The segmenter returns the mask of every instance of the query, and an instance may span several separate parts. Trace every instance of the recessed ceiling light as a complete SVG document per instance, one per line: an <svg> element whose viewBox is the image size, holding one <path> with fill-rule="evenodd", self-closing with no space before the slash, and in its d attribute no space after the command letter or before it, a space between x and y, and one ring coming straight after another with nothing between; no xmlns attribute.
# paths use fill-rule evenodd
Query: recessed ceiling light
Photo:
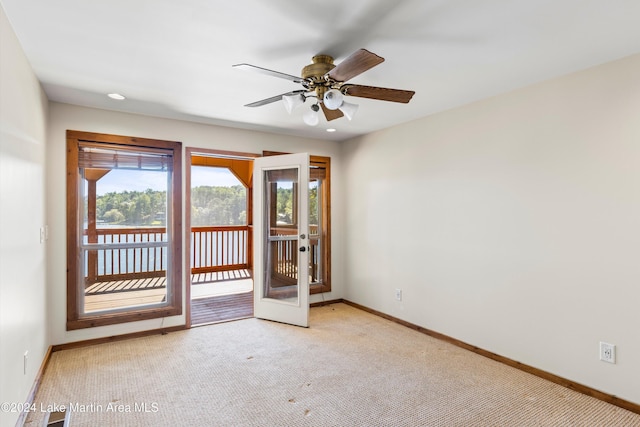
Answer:
<svg viewBox="0 0 640 427"><path fill-rule="evenodd" d="M336 129L334 128L329 128L325 130L328 132L336 132Z"/></svg>
<svg viewBox="0 0 640 427"><path fill-rule="evenodd" d="M124 100L125 98L126 97L122 95L117 93L111 93L107 95L109 97L116 100Z"/></svg>

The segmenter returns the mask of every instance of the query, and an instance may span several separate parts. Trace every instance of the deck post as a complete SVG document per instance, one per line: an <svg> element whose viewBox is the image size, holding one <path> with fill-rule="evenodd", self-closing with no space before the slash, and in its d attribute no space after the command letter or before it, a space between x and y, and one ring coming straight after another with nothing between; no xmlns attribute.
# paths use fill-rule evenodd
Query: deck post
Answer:
<svg viewBox="0 0 640 427"><path fill-rule="evenodd" d="M97 198L97 181L109 172L111 169L93 169L87 168L85 171L85 178L88 182L87 207L87 231L88 243L98 243L98 237L96 224L97 216L96 202ZM91 284L97 282L98 272L98 255L96 250L90 250L88 253L88 271L85 285Z"/></svg>

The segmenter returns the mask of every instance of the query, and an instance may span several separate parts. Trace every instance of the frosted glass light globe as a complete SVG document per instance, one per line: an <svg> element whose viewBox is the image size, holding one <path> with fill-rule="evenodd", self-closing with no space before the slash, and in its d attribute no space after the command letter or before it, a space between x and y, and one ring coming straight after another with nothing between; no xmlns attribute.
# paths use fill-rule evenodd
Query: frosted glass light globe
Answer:
<svg viewBox="0 0 640 427"><path fill-rule="evenodd" d="M341 92L335 89L331 89L325 93L323 100L325 107L330 110L335 110L339 108L343 103L343 96Z"/></svg>

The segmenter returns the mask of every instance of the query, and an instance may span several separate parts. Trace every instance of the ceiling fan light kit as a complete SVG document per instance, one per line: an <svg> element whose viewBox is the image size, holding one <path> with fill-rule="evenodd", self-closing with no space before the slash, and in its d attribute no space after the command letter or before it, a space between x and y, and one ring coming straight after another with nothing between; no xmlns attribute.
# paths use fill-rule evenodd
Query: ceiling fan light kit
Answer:
<svg viewBox="0 0 640 427"><path fill-rule="evenodd" d="M320 106L319 108L318 104L313 104L309 110L303 114L303 120L307 125L312 126L316 126L319 122L320 113L319 112Z"/></svg>
<svg viewBox="0 0 640 427"><path fill-rule="evenodd" d="M345 101L340 105L339 109L349 121L351 121L357 111L359 106L356 104L349 103Z"/></svg>
<svg viewBox="0 0 640 427"><path fill-rule="evenodd" d="M305 102L306 98L301 94L287 95L286 94L282 96L282 100L286 110L290 115L295 108L301 105Z"/></svg>
<svg viewBox="0 0 640 427"><path fill-rule="evenodd" d="M310 97L316 98L316 103L312 105L310 109L303 114L303 121L310 126L318 125L321 106L327 122L344 116L351 121L359 106L344 101L344 96L351 96L402 103L408 103L416 92L412 91L369 86L365 86L345 83L352 78L383 62L383 58L365 49L359 49L336 66L332 57L328 55L317 55L312 58L312 63L304 67L299 77L248 64L238 64L233 67L246 68L265 74L289 80L301 84L304 88L245 105L251 107L257 107L282 100L286 110L290 115L295 108L305 103L306 99Z"/></svg>
<svg viewBox="0 0 640 427"><path fill-rule="evenodd" d="M344 97L340 91L336 89L329 89L324 95L323 102L326 107L331 110L335 110L341 107L344 101Z"/></svg>

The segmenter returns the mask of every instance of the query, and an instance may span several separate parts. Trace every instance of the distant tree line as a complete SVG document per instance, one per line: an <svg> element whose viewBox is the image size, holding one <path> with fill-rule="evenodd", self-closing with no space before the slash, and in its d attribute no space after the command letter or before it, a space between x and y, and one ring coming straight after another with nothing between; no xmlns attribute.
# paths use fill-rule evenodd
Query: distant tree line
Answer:
<svg viewBox="0 0 640 427"><path fill-rule="evenodd" d="M246 225L247 223L247 191L245 187L241 185L227 187L201 186L191 189L191 222L192 226Z"/></svg>
<svg viewBox="0 0 640 427"><path fill-rule="evenodd" d="M166 199L166 192L148 189L143 192L137 191L109 192L96 198L96 214L97 220L104 223L122 225L165 225Z"/></svg>
<svg viewBox="0 0 640 427"><path fill-rule="evenodd" d="M148 189L143 192L136 191L112 192L96 197L96 215L99 222L112 225L135 226L166 226L166 192ZM201 186L191 189L191 226L245 225L247 221L247 189L241 185L227 187ZM292 190L279 188L277 197L278 220L291 224L293 208ZM310 189L310 224L317 224L317 189Z"/></svg>
<svg viewBox="0 0 640 427"><path fill-rule="evenodd" d="M293 195L293 190L290 188L284 188L280 187L277 191L277 212L278 216L277 220L288 225L293 223L292 217L293 213L293 203L292 199ZM309 211L309 225L318 225L318 187L309 188L309 203L308 207Z"/></svg>

